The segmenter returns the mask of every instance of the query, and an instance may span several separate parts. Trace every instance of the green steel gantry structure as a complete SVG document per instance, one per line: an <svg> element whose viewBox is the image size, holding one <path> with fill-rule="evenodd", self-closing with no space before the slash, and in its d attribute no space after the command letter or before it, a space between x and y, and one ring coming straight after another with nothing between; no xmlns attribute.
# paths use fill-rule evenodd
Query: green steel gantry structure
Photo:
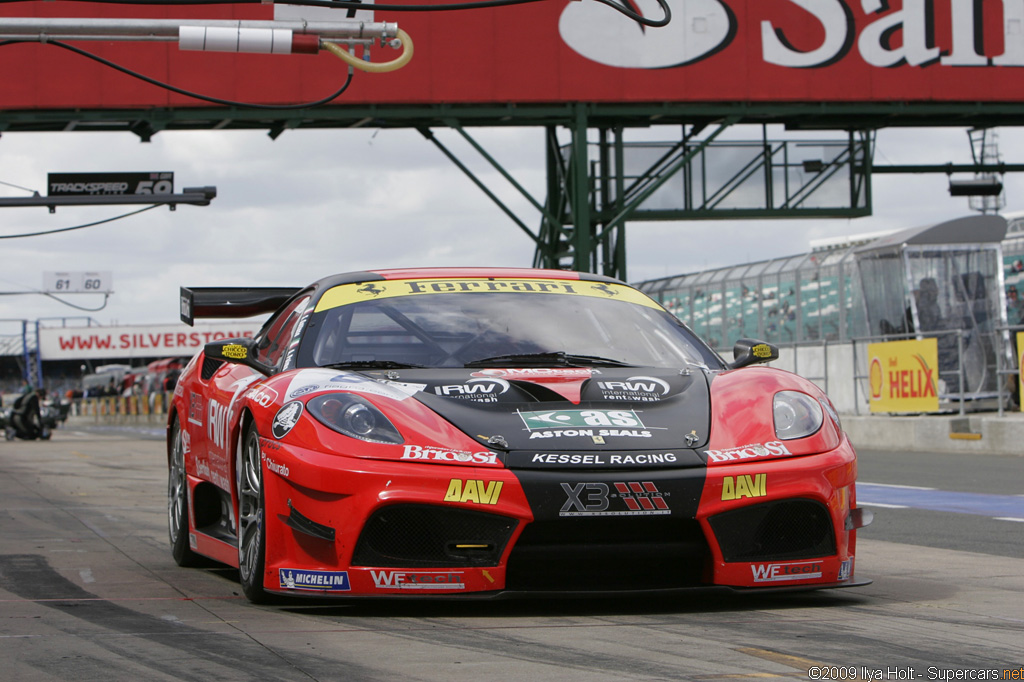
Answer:
<svg viewBox="0 0 1024 682"><path fill-rule="evenodd" d="M885 127L958 127L982 129L1024 123L1024 103L670 103L629 104L580 102L559 104L324 106L300 110L259 110L221 107L159 108L140 110L60 110L0 111L0 132L63 131L130 131L145 142L158 132L176 130L265 129L272 138L294 129L377 127L416 129L455 164L535 243L534 266L591 271L626 280L626 223L630 221L751 218L855 217L871 215L871 182L873 174L917 172L999 174L1024 170L1022 164L989 164L882 166L873 164L874 132ZM542 127L546 133L546 198L535 198L468 133L473 127ZM541 213L540 225L533 228L502 201L437 135L443 129L455 131ZM669 142L637 142L626 139L628 130L655 127L678 131ZM727 142L724 135L733 126L761 126L760 135ZM768 140L768 126L783 126L802 135L794 139ZM808 140L807 131L831 134L828 139Z"/></svg>

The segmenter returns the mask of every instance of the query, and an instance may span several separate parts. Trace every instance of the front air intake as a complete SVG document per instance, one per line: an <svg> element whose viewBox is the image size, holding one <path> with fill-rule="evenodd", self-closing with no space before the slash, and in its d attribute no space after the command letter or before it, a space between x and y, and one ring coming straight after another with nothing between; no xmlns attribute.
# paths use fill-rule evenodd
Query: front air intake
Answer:
<svg viewBox="0 0 1024 682"><path fill-rule="evenodd" d="M508 542L518 523L517 519L476 511L431 505L399 504L378 509L368 520L358 540L352 561L353 566L395 567L400 568L478 566L497 566Z"/></svg>
<svg viewBox="0 0 1024 682"><path fill-rule="evenodd" d="M832 555L836 552L835 535L830 514L825 506L819 502L807 499L790 499L754 505L722 513L708 519L721 550L725 562L775 561L814 558Z"/></svg>
<svg viewBox="0 0 1024 682"><path fill-rule="evenodd" d="M696 521L666 517L607 517L542 520L528 524L511 551L506 574L506 587L514 591L588 592L668 589L700 586L711 553Z"/></svg>

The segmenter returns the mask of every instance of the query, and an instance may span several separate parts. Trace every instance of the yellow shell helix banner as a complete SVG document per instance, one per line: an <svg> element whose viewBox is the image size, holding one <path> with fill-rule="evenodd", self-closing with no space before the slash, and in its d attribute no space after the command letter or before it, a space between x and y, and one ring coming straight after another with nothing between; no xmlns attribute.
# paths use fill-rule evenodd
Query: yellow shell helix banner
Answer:
<svg viewBox="0 0 1024 682"><path fill-rule="evenodd" d="M868 349L871 412L935 412L939 410L938 391L938 355L936 338L920 340L914 340L869 344Z"/></svg>

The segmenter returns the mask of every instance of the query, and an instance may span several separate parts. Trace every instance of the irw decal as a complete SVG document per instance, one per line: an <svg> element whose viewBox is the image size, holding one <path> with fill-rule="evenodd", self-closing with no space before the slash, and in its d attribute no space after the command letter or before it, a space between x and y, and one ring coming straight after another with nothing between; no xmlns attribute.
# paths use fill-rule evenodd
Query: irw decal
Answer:
<svg viewBox="0 0 1024 682"><path fill-rule="evenodd" d="M226 444L227 424L227 416L228 408L211 399L208 405L207 435L217 448L224 449Z"/></svg>

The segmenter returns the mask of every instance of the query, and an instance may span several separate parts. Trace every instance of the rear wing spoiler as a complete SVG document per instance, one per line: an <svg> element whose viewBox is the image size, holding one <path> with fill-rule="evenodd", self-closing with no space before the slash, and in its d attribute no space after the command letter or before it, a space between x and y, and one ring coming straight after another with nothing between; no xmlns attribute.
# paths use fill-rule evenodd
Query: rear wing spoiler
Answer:
<svg viewBox="0 0 1024 682"><path fill-rule="evenodd" d="M200 287L192 288L180 287L180 316L182 321L192 327L196 318L235 318L246 317L273 312L302 289L282 287L277 288L265 287Z"/></svg>

